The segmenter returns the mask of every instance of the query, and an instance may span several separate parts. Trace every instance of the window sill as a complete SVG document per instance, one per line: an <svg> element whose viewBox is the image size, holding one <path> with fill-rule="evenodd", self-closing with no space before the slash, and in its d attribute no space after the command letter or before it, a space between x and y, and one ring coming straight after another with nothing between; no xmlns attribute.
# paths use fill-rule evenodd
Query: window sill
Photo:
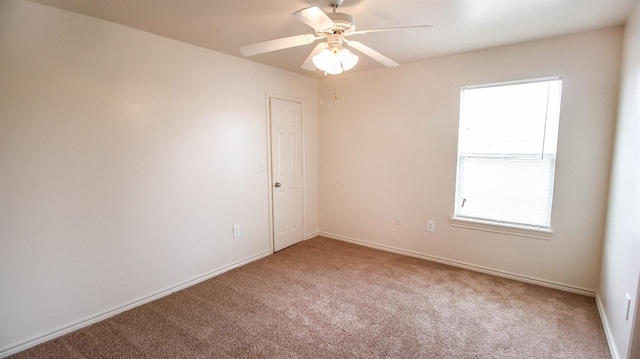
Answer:
<svg viewBox="0 0 640 359"><path fill-rule="evenodd" d="M462 218L450 217L450 225L454 227L478 230L496 233L546 240L551 240L553 235L553 231L549 229L535 228L514 225L502 224Z"/></svg>

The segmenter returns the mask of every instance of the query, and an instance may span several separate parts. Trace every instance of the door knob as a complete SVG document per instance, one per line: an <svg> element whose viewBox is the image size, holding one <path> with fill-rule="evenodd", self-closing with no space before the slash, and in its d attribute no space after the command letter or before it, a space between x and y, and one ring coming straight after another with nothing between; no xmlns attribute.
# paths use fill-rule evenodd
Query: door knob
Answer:
<svg viewBox="0 0 640 359"><path fill-rule="evenodd" d="M277 182L275 184L276 189L277 188L281 187L281 183Z"/></svg>

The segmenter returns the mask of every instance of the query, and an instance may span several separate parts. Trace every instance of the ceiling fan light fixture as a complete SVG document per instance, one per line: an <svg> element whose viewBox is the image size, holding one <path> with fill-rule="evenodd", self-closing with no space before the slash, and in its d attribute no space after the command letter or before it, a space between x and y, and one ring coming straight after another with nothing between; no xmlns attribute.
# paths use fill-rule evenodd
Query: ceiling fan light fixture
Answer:
<svg viewBox="0 0 640 359"><path fill-rule="evenodd" d="M353 68L357 63L359 58L347 49L341 49L333 50L325 49L311 59L315 66L320 70L332 75L336 75Z"/></svg>
<svg viewBox="0 0 640 359"><path fill-rule="evenodd" d="M344 71L347 71L353 68L357 63L359 59L359 57L355 55L350 51L347 49L342 49L337 56L340 61L341 64Z"/></svg>
<svg viewBox="0 0 640 359"><path fill-rule="evenodd" d="M333 61L333 52L327 49L323 49L321 52L314 56L312 60L314 65L319 69L323 71L327 71Z"/></svg>
<svg viewBox="0 0 640 359"><path fill-rule="evenodd" d="M329 74L335 75L343 72L343 70L340 61L334 52L334 51L327 49L323 49L318 55L314 56L312 61L317 68Z"/></svg>

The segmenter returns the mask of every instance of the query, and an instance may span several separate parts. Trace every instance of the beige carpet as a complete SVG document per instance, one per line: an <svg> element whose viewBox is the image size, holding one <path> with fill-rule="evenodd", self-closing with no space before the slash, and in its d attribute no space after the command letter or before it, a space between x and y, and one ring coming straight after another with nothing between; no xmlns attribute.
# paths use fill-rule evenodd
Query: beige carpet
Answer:
<svg viewBox="0 0 640 359"><path fill-rule="evenodd" d="M319 237L302 243L174 294L17 354L16 358L369 358L610 358L600 319L593 298L504 279Z"/></svg>

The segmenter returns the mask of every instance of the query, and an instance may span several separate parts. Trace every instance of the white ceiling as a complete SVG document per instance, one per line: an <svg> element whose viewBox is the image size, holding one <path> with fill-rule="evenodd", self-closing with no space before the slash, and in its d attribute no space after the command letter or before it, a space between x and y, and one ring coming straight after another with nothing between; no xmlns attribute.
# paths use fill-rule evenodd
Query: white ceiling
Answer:
<svg viewBox="0 0 640 359"><path fill-rule="evenodd" d="M363 43L401 64L432 57L597 29L623 25L637 0L345 0L339 11L355 15L357 30L425 24L435 25L429 28L366 34L349 37ZM330 0L64 0L32 0L40 3L110 21L202 47L241 57L239 49L241 45L305 33L314 34L313 30L292 17L293 12L309 6L318 6L326 12L331 12ZM320 71L310 72L299 68L316 44L248 57L250 60L310 76L325 76ZM352 71L360 71L383 66L354 50L360 57L360 61Z"/></svg>

